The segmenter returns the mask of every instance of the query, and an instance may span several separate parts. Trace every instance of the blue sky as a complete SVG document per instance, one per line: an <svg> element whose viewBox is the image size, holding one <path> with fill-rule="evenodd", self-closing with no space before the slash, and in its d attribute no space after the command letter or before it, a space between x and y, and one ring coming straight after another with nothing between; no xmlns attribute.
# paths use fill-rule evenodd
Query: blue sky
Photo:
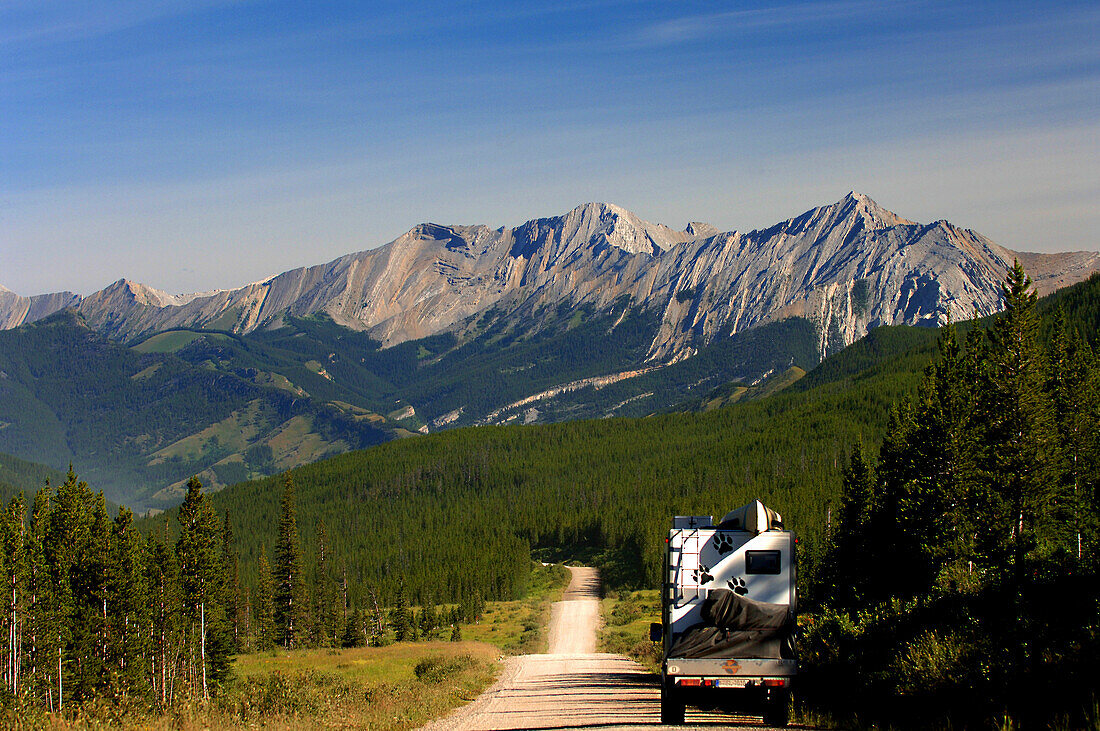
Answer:
<svg viewBox="0 0 1100 731"><path fill-rule="evenodd" d="M651 220L681 228L692 219L739 231L765 226L858 190L914 221L950 220L1018 250L1100 249L1100 4L1092 3L759 2L332 2L0 0L0 284L26 295L66 289L87 294L123 276L175 293L233 286L385 243L420 221L512 225L593 200L615 202Z"/></svg>

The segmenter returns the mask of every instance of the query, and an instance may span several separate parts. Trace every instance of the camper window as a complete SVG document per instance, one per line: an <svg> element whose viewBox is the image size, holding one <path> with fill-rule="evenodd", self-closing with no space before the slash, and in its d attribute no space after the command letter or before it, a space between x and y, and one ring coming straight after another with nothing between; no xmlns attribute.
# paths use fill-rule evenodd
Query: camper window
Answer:
<svg viewBox="0 0 1100 731"><path fill-rule="evenodd" d="M746 551L746 574L768 574L777 575L781 573L780 551Z"/></svg>

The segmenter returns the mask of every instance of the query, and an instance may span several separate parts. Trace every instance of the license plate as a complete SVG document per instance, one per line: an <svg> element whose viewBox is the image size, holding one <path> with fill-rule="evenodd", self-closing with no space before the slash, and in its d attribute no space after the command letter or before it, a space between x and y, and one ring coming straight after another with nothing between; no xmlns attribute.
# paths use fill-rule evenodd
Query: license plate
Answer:
<svg viewBox="0 0 1100 731"><path fill-rule="evenodd" d="M750 681L746 678L721 678L717 680L718 687L725 688L746 688Z"/></svg>

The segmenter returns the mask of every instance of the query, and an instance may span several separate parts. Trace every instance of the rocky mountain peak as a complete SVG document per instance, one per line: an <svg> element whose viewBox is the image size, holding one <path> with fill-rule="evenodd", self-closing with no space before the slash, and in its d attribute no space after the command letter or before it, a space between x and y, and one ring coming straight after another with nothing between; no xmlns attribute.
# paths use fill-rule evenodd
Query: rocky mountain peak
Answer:
<svg viewBox="0 0 1100 731"><path fill-rule="evenodd" d="M702 222L689 222L685 230L692 238L705 238L717 235L722 232L718 228L710 224Z"/></svg>
<svg viewBox="0 0 1100 731"><path fill-rule="evenodd" d="M617 248L631 254L645 254L653 256L688 240L690 236L685 232L678 232L662 224L654 224L642 219L630 211L614 204L591 202L577 207L561 218L562 237L586 242L592 246L606 245Z"/></svg>
<svg viewBox="0 0 1100 731"><path fill-rule="evenodd" d="M865 194L852 191L840 201L830 207L845 217L860 217L869 224L868 228L879 229L899 225L912 225L914 222L904 218L881 206Z"/></svg>

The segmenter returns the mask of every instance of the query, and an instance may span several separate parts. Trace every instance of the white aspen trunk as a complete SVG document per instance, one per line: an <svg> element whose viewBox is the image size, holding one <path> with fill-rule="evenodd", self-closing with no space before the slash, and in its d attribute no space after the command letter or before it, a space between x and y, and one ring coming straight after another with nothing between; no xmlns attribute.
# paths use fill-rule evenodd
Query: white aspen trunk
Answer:
<svg viewBox="0 0 1100 731"><path fill-rule="evenodd" d="M15 586L13 586L12 599L12 687L13 696L18 694L19 656L18 638L17 593Z"/></svg>
<svg viewBox="0 0 1100 731"><path fill-rule="evenodd" d="M58 710L60 713L63 709L63 692L62 669L62 659L61 638L59 634L58 641L59 641L58 654Z"/></svg>
<svg viewBox="0 0 1100 731"><path fill-rule="evenodd" d="M203 699L208 701L207 677L205 647L205 602L200 604L200 633L201 649L202 671L202 679Z"/></svg>

